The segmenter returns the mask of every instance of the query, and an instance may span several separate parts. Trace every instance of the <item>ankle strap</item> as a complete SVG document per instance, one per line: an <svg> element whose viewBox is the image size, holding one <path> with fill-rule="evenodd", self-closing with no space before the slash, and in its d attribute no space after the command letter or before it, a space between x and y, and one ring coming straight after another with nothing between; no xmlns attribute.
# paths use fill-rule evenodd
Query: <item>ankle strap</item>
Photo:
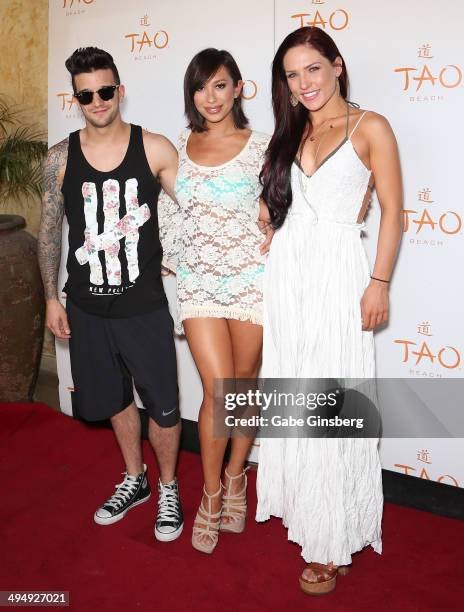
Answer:
<svg viewBox="0 0 464 612"><path fill-rule="evenodd" d="M221 493L222 489L223 486L221 480L219 484L219 489L216 493L211 495L207 493L205 486L204 484L203 489L204 496L205 494L208 499L211 499L217 496Z"/></svg>
<svg viewBox="0 0 464 612"><path fill-rule="evenodd" d="M245 475L245 473L249 470L251 466L247 466L247 467L243 469L243 471L239 474L235 476L232 476L228 473L227 468L226 466L225 470L225 475L231 480L239 478Z"/></svg>

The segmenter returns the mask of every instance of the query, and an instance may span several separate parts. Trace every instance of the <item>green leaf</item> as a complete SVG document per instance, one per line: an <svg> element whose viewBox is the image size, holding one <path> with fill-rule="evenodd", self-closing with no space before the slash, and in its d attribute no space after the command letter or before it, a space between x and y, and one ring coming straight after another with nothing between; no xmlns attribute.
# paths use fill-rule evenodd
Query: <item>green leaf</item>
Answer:
<svg viewBox="0 0 464 612"><path fill-rule="evenodd" d="M44 133L35 126L22 124L22 109L5 96L0 94L0 206L10 200L22 201L41 195L41 162L47 151L47 146Z"/></svg>

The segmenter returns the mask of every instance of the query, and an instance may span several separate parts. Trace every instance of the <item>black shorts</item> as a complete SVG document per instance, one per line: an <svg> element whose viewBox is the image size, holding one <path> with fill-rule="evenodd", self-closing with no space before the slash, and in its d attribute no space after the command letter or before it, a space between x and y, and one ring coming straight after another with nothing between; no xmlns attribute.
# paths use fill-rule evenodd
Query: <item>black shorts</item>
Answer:
<svg viewBox="0 0 464 612"><path fill-rule="evenodd" d="M177 368L172 318L166 306L146 314L123 318L106 318L90 314L80 309L68 298L66 307L71 331L70 346L71 368L75 390L73 400L73 407L77 416L88 421L96 421L110 418L125 408L134 400L132 380L147 412L161 427L174 426L180 419L178 399Z"/></svg>

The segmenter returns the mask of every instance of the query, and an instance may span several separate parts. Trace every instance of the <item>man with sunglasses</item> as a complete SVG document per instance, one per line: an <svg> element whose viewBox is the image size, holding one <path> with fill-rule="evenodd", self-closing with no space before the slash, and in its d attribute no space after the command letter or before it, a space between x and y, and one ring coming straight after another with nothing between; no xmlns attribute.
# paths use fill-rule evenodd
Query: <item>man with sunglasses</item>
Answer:
<svg viewBox="0 0 464 612"><path fill-rule="evenodd" d="M168 139L123 121L119 111L125 92L111 54L97 48L89 47L76 50L65 63L71 75L74 94L85 120L85 127L49 149L43 168L44 192L38 252L47 302L47 325L57 338L69 339L72 374L74 382L73 413L89 422L110 418L125 464L125 477L114 493L94 514L94 521L102 525L112 524L123 518L129 509L149 500L150 488L142 456L141 425L132 390L132 378L150 418L148 432L160 469L158 484L159 503L154 532L159 541L171 541L179 536L183 527L183 518L175 472L180 434L176 360L172 322L161 278L161 250L157 214L157 202L161 187L172 197L177 165L177 151ZM68 277L64 290L67 296L66 311L59 301L57 283L61 252L61 232L64 213L69 225Z"/></svg>

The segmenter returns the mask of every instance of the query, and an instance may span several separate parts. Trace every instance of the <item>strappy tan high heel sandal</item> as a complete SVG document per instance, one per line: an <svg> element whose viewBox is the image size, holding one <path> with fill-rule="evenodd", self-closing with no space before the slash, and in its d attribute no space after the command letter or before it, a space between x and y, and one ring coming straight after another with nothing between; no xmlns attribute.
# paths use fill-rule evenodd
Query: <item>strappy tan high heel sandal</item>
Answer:
<svg viewBox="0 0 464 612"><path fill-rule="evenodd" d="M225 492L223 495L222 518L229 518L228 522L221 520L219 529L224 532L237 533L243 532L245 526L247 507L246 495L247 485L247 479L246 472L249 468L249 466L236 476L231 476L228 472L226 467L225 474L229 480L227 488L223 485ZM238 493L232 494L231 489L232 481L244 476L244 487Z"/></svg>
<svg viewBox="0 0 464 612"><path fill-rule="evenodd" d="M212 513L212 499L217 497L221 494L223 485L220 482L220 487L216 494L210 495L206 492L205 485L203 488L203 492L207 499L208 505L208 510L206 510L203 504L203 498L202 500L194 522L192 537L192 546L198 551L210 554L214 551L218 541L218 534L220 522L220 518L222 513L222 508L216 513ZM204 540L206 535L208 539Z"/></svg>
<svg viewBox="0 0 464 612"><path fill-rule="evenodd" d="M310 569L316 575L316 580L312 582L307 580L301 575L299 579L300 586L303 592L310 595L322 595L327 594L334 590L336 586L337 574L346 575L349 571L349 566L335 566L331 568L323 564L312 562L307 565L305 569Z"/></svg>

